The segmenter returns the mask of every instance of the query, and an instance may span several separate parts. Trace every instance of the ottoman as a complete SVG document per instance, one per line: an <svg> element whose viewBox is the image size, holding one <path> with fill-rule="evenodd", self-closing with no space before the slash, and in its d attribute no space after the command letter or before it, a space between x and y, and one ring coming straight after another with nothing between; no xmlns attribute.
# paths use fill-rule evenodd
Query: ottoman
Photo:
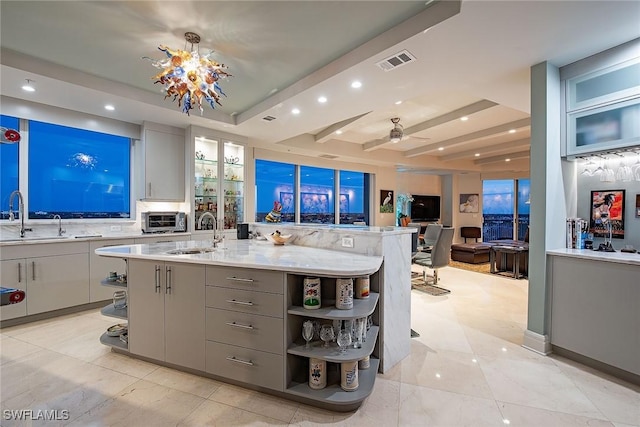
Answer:
<svg viewBox="0 0 640 427"><path fill-rule="evenodd" d="M458 243L451 246L451 259L457 261L473 264L476 264L489 262L490 251L491 245L484 243Z"/></svg>

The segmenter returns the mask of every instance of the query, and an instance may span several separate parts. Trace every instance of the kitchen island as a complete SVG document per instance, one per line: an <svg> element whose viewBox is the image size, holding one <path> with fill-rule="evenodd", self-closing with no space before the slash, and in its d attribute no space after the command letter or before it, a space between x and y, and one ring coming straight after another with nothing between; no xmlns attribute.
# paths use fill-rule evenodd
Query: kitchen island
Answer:
<svg viewBox="0 0 640 427"><path fill-rule="evenodd" d="M386 310L380 294L394 294L397 283L384 281L385 258L381 256L350 254L334 250L293 245L276 246L268 242L253 240L228 240L219 248L212 248L209 241L190 241L141 245L117 246L97 249L95 254L123 259L127 267L128 307L124 315L129 321L128 344L104 335L100 340L118 351L221 380L334 410L347 411L356 408L372 391L377 371L382 369L385 358L385 340L407 341L403 345L409 346L409 328L398 329L391 312ZM335 320L349 320L370 317L372 325L361 348L350 348L342 355L333 342L328 350L321 348L321 342L315 340L307 350L301 335L302 323L308 319L330 324ZM366 299L356 299L351 310L335 309L335 279L369 277L371 296ZM361 360L370 355L370 369L359 369L359 388L355 391L342 391L337 373L341 363ZM304 277L321 277L321 309L311 310L302 307ZM327 387L318 391L307 386L309 357L327 361Z"/></svg>
<svg viewBox="0 0 640 427"><path fill-rule="evenodd" d="M577 360L635 383L640 383L640 282L640 254L616 252L611 253L576 249L547 250L551 289L550 339L554 352Z"/></svg>

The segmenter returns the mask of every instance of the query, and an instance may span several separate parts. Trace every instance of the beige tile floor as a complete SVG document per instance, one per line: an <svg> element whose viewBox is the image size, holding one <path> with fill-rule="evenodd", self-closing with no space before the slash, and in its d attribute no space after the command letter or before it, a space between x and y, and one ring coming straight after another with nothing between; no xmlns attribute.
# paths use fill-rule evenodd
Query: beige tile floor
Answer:
<svg viewBox="0 0 640 427"><path fill-rule="evenodd" d="M114 353L99 343L98 337L115 319L103 317L97 310L0 330L1 425L146 426L346 425L351 426L612 426L640 426L640 388L560 357L544 357L520 347L526 320L527 282L449 268L441 270L441 285L452 290L448 296L434 297L414 290L412 296L412 326L421 336L412 340L412 354L389 372L378 376L373 393L356 412L342 414L330 412L144 362ZM6 420L4 409L67 409L70 420L54 422L18 422Z"/></svg>

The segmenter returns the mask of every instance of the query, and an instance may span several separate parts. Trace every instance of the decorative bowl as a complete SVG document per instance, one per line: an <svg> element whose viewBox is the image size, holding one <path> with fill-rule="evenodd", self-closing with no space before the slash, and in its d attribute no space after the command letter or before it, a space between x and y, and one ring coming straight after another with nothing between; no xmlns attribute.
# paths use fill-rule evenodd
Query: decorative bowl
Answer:
<svg viewBox="0 0 640 427"><path fill-rule="evenodd" d="M267 240L271 242L275 245L284 245L287 241L291 239L292 235L276 234L271 233L273 234L266 234L264 235Z"/></svg>

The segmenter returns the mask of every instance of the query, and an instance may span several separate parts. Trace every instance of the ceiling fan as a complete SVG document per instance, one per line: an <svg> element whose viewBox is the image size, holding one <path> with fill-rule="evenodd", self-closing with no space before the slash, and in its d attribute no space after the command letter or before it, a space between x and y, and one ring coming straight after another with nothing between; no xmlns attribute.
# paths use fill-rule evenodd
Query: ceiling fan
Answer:
<svg viewBox="0 0 640 427"><path fill-rule="evenodd" d="M400 118L395 117L395 118L390 119L394 126L390 131L389 136L389 142L393 143L397 143L404 139L410 138L425 141L432 138L425 138L415 137L408 135L405 137L404 133L404 129L400 123Z"/></svg>
<svg viewBox="0 0 640 427"><path fill-rule="evenodd" d="M400 142L404 135L404 133L403 126L399 123L400 119L396 117L397 118L392 118L391 121L394 125L394 126L390 131L389 137L389 141L392 143L396 143Z"/></svg>

